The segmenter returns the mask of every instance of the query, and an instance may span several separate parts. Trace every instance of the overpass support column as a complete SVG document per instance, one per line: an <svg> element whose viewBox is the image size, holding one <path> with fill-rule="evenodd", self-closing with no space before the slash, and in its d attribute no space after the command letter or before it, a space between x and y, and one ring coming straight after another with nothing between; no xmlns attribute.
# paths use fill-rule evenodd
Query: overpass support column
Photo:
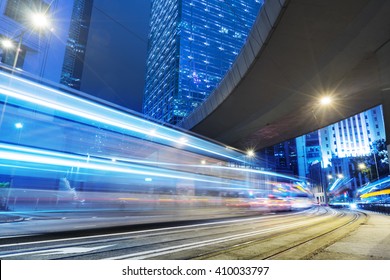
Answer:
<svg viewBox="0 0 390 280"><path fill-rule="evenodd" d="M390 156L390 39L376 51L376 53L378 60L380 72L380 76L382 87L381 85L382 95L382 102L384 118L386 137L386 143L389 156Z"/></svg>

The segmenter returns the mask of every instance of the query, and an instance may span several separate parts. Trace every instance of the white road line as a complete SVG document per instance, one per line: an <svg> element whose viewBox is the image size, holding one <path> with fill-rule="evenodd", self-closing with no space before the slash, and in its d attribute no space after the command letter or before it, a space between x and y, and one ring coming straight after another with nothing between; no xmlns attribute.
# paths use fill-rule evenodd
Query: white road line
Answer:
<svg viewBox="0 0 390 280"><path fill-rule="evenodd" d="M60 242L67 241L81 240L97 238L104 237L123 236L140 234L158 232L170 230L176 230L169 233L175 233L182 232L179 230L214 225L220 225L238 222L241 222L257 220L264 220L275 219L275 216L269 217L271 216L263 216L265 217L260 217L234 220L203 223L194 225L190 225L174 227L170 227L154 229L137 231L131 232L126 232L96 235L83 237L75 237L58 239L37 241L8 244L0 245L0 248L5 247L20 246L33 244L35 245L40 244ZM290 214L276 216L279 217L284 217L296 215L303 213L301 212L298 212Z"/></svg>
<svg viewBox="0 0 390 280"><path fill-rule="evenodd" d="M208 245L216 244L239 239L253 236L257 235L271 232L283 229L287 229L295 227L312 223L312 221L304 221L306 222L301 222L272 228L268 229L254 231L246 233L239 234L213 239L197 242L186 244L179 245L153 250L117 256L109 258L106 258L106 260L131 259L135 259L139 260L158 256L163 255L169 253L173 253L186 250L202 247ZM318 219L321 220L326 219L330 217L322 217Z"/></svg>
<svg viewBox="0 0 390 280"><path fill-rule="evenodd" d="M156 255L161 255L167 253L167 251L174 252L184 250L191 248L195 248L206 245L211 244L217 240L222 240L217 243L233 240L239 238L248 237L256 234L269 232L274 231L280 229L294 227L298 225L304 224L310 222L304 221L306 222L297 223L286 226L274 227L276 228L262 230L246 233L234 235L227 237L210 240L188 244L176 246L155 250L150 251L154 253L160 251L162 252ZM0 255L0 258L17 256L26 255L39 255L45 252L51 252L54 250L59 250L62 248L54 248L48 249L40 249L33 251L13 253L8 254ZM226 223L230 223L238 221L242 221L242 219L239 220L215 222L211 223L206 223L197 225L181 226L181 228L187 228L198 227L206 225L222 224ZM176 227L170 227L170 228L147 230L133 232L129 234L137 233L142 233L154 232L166 229L172 229ZM145 251L146 252L135 253L135 256L141 255L148 254L149 251ZM250 218L248 219L244 219L244 221L258 220L262 218ZM37 244L37 242L28 242L24 243L20 243L15 245L26 244ZM144 234L141 235L142 237L160 234L158 233L146 235ZM261 217L265 220L269 220L275 217ZM280 217L291 216L295 214L288 214L286 215L280 215ZM124 255L126 256L120 256L112 259L121 258L126 258L128 255ZM193 247L187 247L197 243L201 245ZM89 245L85 243L79 244L73 244L73 246L82 245ZM41 243L54 242L48 240L46 241L41 241ZM58 239L58 240L64 241L68 241L70 239ZM170 251L176 247L183 249L177 249L174 251ZM1 245L1 247L12 246L9 244L7 245ZM170 232L168 233L180 232L184 231L179 231ZM319 219L325 219L328 217L322 217ZM149 256L144 256L143 258L151 257ZM102 237L106 237L106 235L101 235ZM124 235L124 232L119 234ZM118 234L110 234L113 235L120 235ZM81 239L79 238L72 238L75 239ZM134 254L130 254L131 257ZM141 259L140 257L135 259Z"/></svg>
<svg viewBox="0 0 390 280"><path fill-rule="evenodd" d="M69 254L82 253L86 253L109 247L115 245L103 245L105 246L89 247L67 247L63 248L49 249L37 251L23 252L19 253L15 253L2 256L0 257L9 257L25 255L52 255Z"/></svg>

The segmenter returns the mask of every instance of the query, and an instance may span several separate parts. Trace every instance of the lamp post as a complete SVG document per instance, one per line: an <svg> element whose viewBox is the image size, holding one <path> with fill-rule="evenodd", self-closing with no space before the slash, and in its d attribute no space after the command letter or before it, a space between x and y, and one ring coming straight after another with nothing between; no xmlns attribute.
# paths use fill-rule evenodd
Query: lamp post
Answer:
<svg viewBox="0 0 390 280"><path fill-rule="evenodd" d="M371 168L368 168L365 163L359 163L358 165L358 169L362 171L363 172L367 171L368 170L370 175L369 180L369 181L373 179L372 178Z"/></svg>
<svg viewBox="0 0 390 280"><path fill-rule="evenodd" d="M23 38L27 31L42 30L50 27L50 21L45 11L44 13L32 13L30 16L30 26L29 24L30 29L26 28L15 38L18 38L18 43L15 52L14 60L12 66L12 73L14 72L18 62L19 56L21 49ZM13 49L14 45L13 40L8 38L4 38L6 39L1 40L1 47L4 49ZM9 202L10 194L13 183L13 175L11 175L8 190L7 197L5 203L5 209L7 211ZM23 123L16 123L15 126L16 129L19 130L18 137L18 143L19 145L22 130L23 126ZM8 96L7 96L1 113L0 120L0 126L2 125L3 117L5 109L7 102Z"/></svg>
<svg viewBox="0 0 390 280"><path fill-rule="evenodd" d="M4 50L8 50L13 48L14 46L12 40L11 40L7 38L2 38L0 46L1 44L2 55L4 55Z"/></svg>
<svg viewBox="0 0 390 280"><path fill-rule="evenodd" d="M15 69L16 68L19 56L19 52L21 51L22 40L24 35L26 32L26 30L24 30L19 36L18 44L15 51L15 55L12 67L12 69Z"/></svg>
<svg viewBox="0 0 390 280"><path fill-rule="evenodd" d="M250 149L246 151L246 156L248 159L249 164L249 168L251 168L253 164L252 160L255 156L255 151L252 149Z"/></svg>
<svg viewBox="0 0 390 280"><path fill-rule="evenodd" d="M327 205L329 200L328 188L329 189L330 189L332 185L333 181L333 177L330 173L328 176L327 174L327 185L326 183L324 187L323 185L324 202L326 206Z"/></svg>
<svg viewBox="0 0 390 280"><path fill-rule="evenodd" d="M255 156L255 151L252 149L250 149L246 151L246 156L248 160L249 165L249 169L250 169L254 168L252 167L253 163L252 160ZM247 179L248 185L250 189L253 189L253 186L251 180L252 180L251 171L247 172Z"/></svg>
<svg viewBox="0 0 390 280"><path fill-rule="evenodd" d="M50 27L50 21L46 13L35 13L31 14L30 19L32 31L35 30L42 30ZM12 67L13 71L16 67L18 62L19 57L19 53L20 53L23 40L23 38L26 32L30 30L26 29L20 33L18 37L19 37L18 43L15 51L15 55Z"/></svg>
<svg viewBox="0 0 390 280"><path fill-rule="evenodd" d="M379 174L377 161L375 152L372 152L375 164L376 170L377 180L379 180Z"/></svg>

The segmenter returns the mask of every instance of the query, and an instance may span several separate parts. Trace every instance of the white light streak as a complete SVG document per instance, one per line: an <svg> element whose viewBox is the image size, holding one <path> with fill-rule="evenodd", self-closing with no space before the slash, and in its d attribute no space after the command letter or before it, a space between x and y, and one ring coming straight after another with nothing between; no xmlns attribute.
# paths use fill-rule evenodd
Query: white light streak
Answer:
<svg viewBox="0 0 390 280"><path fill-rule="evenodd" d="M163 126L158 125L148 121L98 104L78 97L69 95L54 89L19 78L2 73L0 75L5 76L21 83L18 91L16 87L9 89L0 86L0 94L11 97L33 104L56 110L67 114L77 118L75 119L82 119L105 124L109 126L108 129L116 131L123 129L130 132L156 136L155 142L167 141L172 144L177 143L177 139L181 137L184 138L183 133ZM227 151L218 145L187 134L184 139L191 140L191 144L186 143L188 147L204 152L225 158L240 162L245 162L241 153L233 150ZM147 127L152 124L159 128L159 134L154 135ZM19 90L27 86L33 87L34 90ZM37 88L45 91L37 93ZM19 105L17 102L10 100L8 102L13 102Z"/></svg>

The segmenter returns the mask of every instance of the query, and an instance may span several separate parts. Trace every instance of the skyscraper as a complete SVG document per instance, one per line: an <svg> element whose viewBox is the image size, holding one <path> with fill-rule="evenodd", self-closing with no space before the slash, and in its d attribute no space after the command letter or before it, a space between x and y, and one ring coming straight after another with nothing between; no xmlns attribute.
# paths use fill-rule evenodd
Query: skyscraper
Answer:
<svg viewBox="0 0 390 280"><path fill-rule="evenodd" d="M75 0L74 3L68 38L67 39L67 43L61 77L60 83L76 89L80 89L80 85L82 73L84 65L84 59L87 41L93 2L93 0Z"/></svg>
<svg viewBox="0 0 390 280"><path fill-rule="evenodd" d="M84 65L81 82L80 90L94 96L115 104L140 112L142 111L142 105L146 67L148 39L150 27L151 1L149 0L113 1L101 0L93 0L93 4L84 61Z"/></svg>
<svg viewBox="0 0 390 280"><path fill-rule="evenodd" d="M173 124L177 123L190 114L198 105L204 101L218 84L232 64L244 43L264 0L152 0L151 21L145 90L144 96L143 109L144 114L163 121Z"/></svg>

